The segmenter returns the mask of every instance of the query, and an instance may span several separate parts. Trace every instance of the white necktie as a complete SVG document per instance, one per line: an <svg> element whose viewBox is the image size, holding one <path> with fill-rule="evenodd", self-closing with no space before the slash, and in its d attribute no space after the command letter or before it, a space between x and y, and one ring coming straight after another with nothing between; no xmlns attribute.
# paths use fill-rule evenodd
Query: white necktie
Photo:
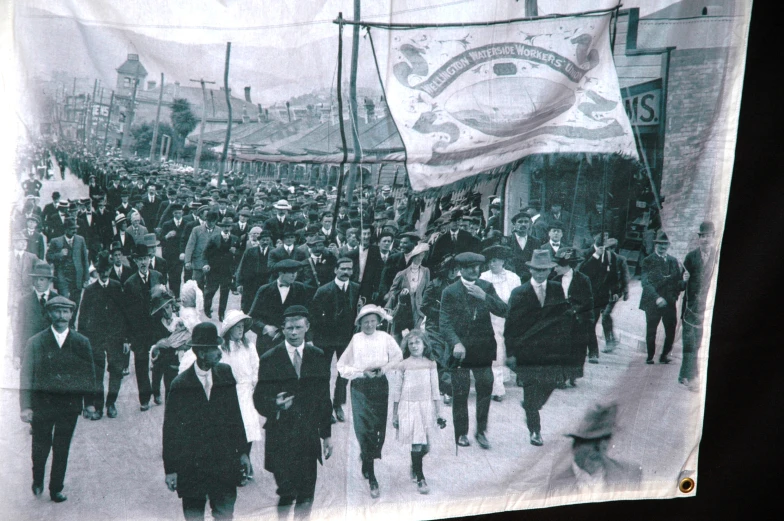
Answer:
<svg viewBox="0 0 784 521"><path fill-rule="evenodd" d="M537 297L538 299L541 307L544 307L545 298L543 285L535 285Z"/></svg>
<svg viewBox="0 0 784 521"><path fill-rule="evenodd" d="M212 383L208 373L205 377L204 386L205 393L208 400L209 402L211 391Z"/></svg>

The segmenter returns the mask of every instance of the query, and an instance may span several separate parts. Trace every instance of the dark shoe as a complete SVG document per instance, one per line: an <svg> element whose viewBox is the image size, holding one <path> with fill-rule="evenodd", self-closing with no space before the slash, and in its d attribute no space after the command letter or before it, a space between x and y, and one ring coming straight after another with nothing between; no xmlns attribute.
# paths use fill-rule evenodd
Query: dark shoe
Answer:
<svg viewBox="0 0 784 521"><path fill-rule="evenodd" d="M362 467L362 474L364 478L365 479L369 479L370 475L369 469L369 465L365 462L363 460Z"/></svg>
<svg viewBox="0 0 784 521"><path fill-rule="evenodd" d="M452 402L452 397L449 395L445 394L444 397L444 405L449 406L451 406Z"/></svg>
<svg viewBox="0 0 784 521"><path fill-rule="evenodd" d="M654 364L654 360L652 359L647 359L645 363L650 365Z"/></svg>
<svg viewBox="0 0 784 521"><path fill-rule="evenodd" d="M92 413L91 414L90 419L94 421L102 419L103 415L102 411L96 411Z"/></svg>
<svg viewBox="0 0 784 521"><path fill-rule="evenodd" d="M594 356L589 356L589 363L593 364L597 364L599 363L598 359L598 355L592 355Z"/></svg>
<svg viewBox="0 0 784 521"><path fill-rule="evenodd" d="M504 397L501 395L493 395L492 398L493 401L499 402L503 402Z"/></svg>
<svg viewBox="0 0 784 521"><path fill-rule="evenodd" d="M410 466L410 480L415 483L418 481L416 474L412 466L411 468Z"/></svg>
<svg viewBox="0 0 784 521"><path fill-rule="evenodd" d="M153 400L156 405L161 405L163 402L163 400L161 396L159 395L155 395L157 396L154 396Z"/></svg>
<svg viewBox="0 0 784 521"><path fill-rule="evenodd" d="M534 432L530 434L530 441L531 445L538 446L542 446L543 444L543 440L540 434L535 432Z"/></svg>
<svg viewBox="0 0 784 521"><path fill-rule="evenodd" d="M212 314L211 310L206 310L206 308L204 312L206 317L211 319L212 318Z"/></svg>
<svg viewBox="0 0 784 521"><path fill-rule="evenodd" d="M375 499L376 497L377 499L380 495L379 486L377 481L375 477L373 476L369 478L369 480L370 496Z"/></svg>
<svg viewBox="0 0 784 521"><path fill-rule="evenodd" d="M556 388L559 389L567 389L567 385L565 381L560 381L556 384Z"/></svg>
<svg viewBox="0 0 784 521"><path fill-rule="evenodd" d="M660 364L669 364L671 361L670 357L662 356L659 361Z"/></svg>
<svg viewBox="0 0 784 521"><path fill-rule="evenodd" d="M38 485L34 483L32 485L32 491L34 495L34 496L39 497L42 495L43 491L43 485Z"/></svg>
<svg viewBox="0 0 784 521"><path fill-rule="evenodd" d="M52 501L56 503L61 503L67 500L67 496L65 495L61 492L51 492L50 495Z"/></svg>
<svg viewBox="0 0 784 521"><path fill-rule="evenodd" d="M143 411L147 411L150 409L150 405L149 402L146 403L140 406L140 411L145 412Z"/></svg>
<svg viewBox="0 0 784 521"><path fill-rule="evenodd" d="M491 448L491 446L484 433L479 432L475 436L475 438L480 447L486 450Z"/></svg>
<svg viewBox="0 0 784 521"><path fill-rule="evenodd" d="M331 424L335 424L337 423L337 419L335 418L334 413L331 417Z"/></svg>
<svg viewBox="0 0 784 521"><path fill-rule="evenodd" d="M680 384L688 386L689 384L689 380L686 378L679 377L678 382Z"/></svg>
<svg viewBox="0 0 784 521"><path fill-rule="evenodd" d="M124 368L122 373L124 377L125 376L128 376L130 374L130 370L127 366L126 368Z"/></svg>
<svg viewBox="0 0 784 521"><path fill-rule="evenodd" d="M576 378L575 380L574 378L569 380L569 385L570 383L571 387L576 387Z"/></svg>
<svg viewBox="0 0 784 521"><path fill-rule="evenodd" d="M470 443L466 435L461 435L456 442L458 446L465 447L471 446L470 445Z"/></svg>
<svg viewBox="0 0 784 521"><path fill-rule="evenodd" d="M418 492L421 494L428 494L429 492L429 488L427 484L425 479L420 479L422 480L418 480L417 484L418 488Z"/></svg>
<svg viewBox="0 0 784 521"><path fill-rule="evenodd" d="M106 413L108 418L116 418L118 413L118 412L115 405L111 405L107 407L107 411Z"/></svg>
<svg viewBox="0 0 784 521"><path fill-rule="evenodd" d="M342 408L342 406L338 406L334 408L334 413L336 418L338 422L345 422L345 417L344 412Z"/></svg>

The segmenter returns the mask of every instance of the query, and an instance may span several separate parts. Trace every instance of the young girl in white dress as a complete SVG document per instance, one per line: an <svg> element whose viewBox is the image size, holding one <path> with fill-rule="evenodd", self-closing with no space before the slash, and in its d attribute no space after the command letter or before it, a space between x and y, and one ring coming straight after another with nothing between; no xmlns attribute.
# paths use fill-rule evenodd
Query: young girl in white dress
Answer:
<svg viewBox="0 0 784 521"><path fill-rule="evenodd" d="M429 452L431 428L436 422L440 428L446 427L446 420L442 417L437 367L436 362L430 359L430 351L426 332L415 328L403 339L402 346L404 359L398 366L398 378L392 391L393 409L393 425L398 431L398 441L411 445L411 458L412 462L411 473L412 481L416 481L419 493L427 494L429 489L423 473L423 458Z"/></svg>

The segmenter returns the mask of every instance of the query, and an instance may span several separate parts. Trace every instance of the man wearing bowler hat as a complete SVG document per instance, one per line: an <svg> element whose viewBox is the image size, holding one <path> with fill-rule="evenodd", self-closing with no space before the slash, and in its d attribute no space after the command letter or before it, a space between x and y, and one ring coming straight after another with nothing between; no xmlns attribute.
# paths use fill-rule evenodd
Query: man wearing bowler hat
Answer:
<svg viewBox="0 0 784 521"><path fill-rule="evenodd" d="M464 252L454 258L460 269L460 278L442 290L439 330L451 349L456 368L452 369L453 401L453 419L456 443L460 446L468 446L468 396L470 388L470 370L474 377L477 396L476 409L476 441L484 449L490 449L486 434L493 384L492 364L496 357L496 343L490 314L505 318L508 307L497 295L491 283L479 279L481 268L485 261L485 256L471 252Z"/></svg>
<svg viewBox="0 0 784 521"><path fill-rule="evenodd" d="M555 266L548 250L541 249L535 251L527 265L531 274L531 279L513 291L509 300L509 310L504 333L508 357L507 362L518 373L518 379L522 381L524 399L522 405L525 411L530 443L535 446L542 446L540 411L562 378L563 366L568 365L571 345L571 318L568 313L569 309L561 284L547 279Z"/></svg>
<svg viewBox="0 0 784 521"><path fill-rule="evenodd" d="M647 364L653 364L656 350L656 333L660 322L664 323L665 335L664 344L658 361L663 364L670 363L669 355L673 346L677 321L676 302L686 285L683 279L683 268L676 258L667 253L670 243L666 233L662 230L658 230L654 240L654 253L646 257L642 263L642 275L641 279L642 293L639 308L645 312L646 320L646 326Z"/></svg>
<svg viewBox="0 0 784 521"><path fill-rule="evenodd" d="M99 388L94 399L95 411L90 419L99 420L102 416L105 402L108 417L114 419L117 415L116 402L120 389L127 355L130 350L129 329L122 287L119 282L110 278L112 267L108 252L98 252L95 267L99 279L85 288L78 320L78 331L90 339L96 365L96 377ZM109 389L104 402L103 375L105 371L109 373Z"/></svg>
<svg viewBox="0 0 784 521"><path fill-rule="evenodd" d="M234 224L231 217L224 217L218 225L220 232L217 236L211 237L204 252L206 263L202 269L207 275L204 296L204 309L208 318L212 316L212 302L216 293L220 290L218 313L219 321L223 320L226 309L233 278L236 268L236 259L239 252L239 238L231 233Z"/></svg>
<svg viewBox="0 0 784 521"><path fill-rule="evenodd" d="M33 495L40 496L43 490L46 463L51 449L52 461L49 485L50 498L59 504L68 498L62 493L70 445L78 417L84 408L90 416L95 410L92 403L97 387L92 349L89 340L68 327L77 304L63 296L56 296L47 301L46 308L52 325L30 338L24 351L20 382L20 405L22 421L32 424Z"/></svg>
<svg viewBox="0 0 784 521"><path fill-rule="evenodd" d="M308 516L314 497L317 474L317 463L322 463L322 448L324 460L332 454L331 433L330 368L322 351L306 340L309 325L309 312L304 306L296 305L287 308L283 314L283 340L261 357L259 364L259 378L254 394L254 403L257 410L266 420L265 468L274 474L277 487L279 518L285 520L292 505L295 505L295 518L301 519Z"/></svg>
<svg viewBox="0 0 784 521"><path fill-rule="evenodd" d="M214 324L209 321L195 325L189 345L197 358L196 362L174 379L166 404L163 427L163 459L166 484L170 491L176 491L182 502L183 512L186 520L204 519L204 511L208 499L214 519L232 519L236 497L236 489L243 476L250 472L246 435L237 395L236 382L230 366L220 363L222 341Z"/></svg>
<svg viewBox="0 0 784 521"><path fill-rule="evenodd" d="M697 391L697 354L702 340L703 326L707 295L715 264L716 257L715 244L715 228L712 222L706 221L700 224L698 235L699 239L699 247L688 253L684 261L684 270L685 290L682 311L683 358L679 378L679 383L686 385L690 390Z"/></svg>

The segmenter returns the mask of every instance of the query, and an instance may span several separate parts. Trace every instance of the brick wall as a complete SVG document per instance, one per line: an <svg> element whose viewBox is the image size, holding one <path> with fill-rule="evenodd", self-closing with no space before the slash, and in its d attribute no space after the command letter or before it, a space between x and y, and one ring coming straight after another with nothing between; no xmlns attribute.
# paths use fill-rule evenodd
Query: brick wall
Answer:
<svg viewBox="0 0 784 521"><path fill-rule="evenodd" d="M720 165L723 159L722 148L726 136L720 133L725 124L727 109L724 105L723 96L728 72L725 68L728 62L729 52L727 48L675 50L671 56L668 89L663 171L661 193L666 198L662 214L664 227L672 243L670 253L682 260L690 249L695 248L697 228L704 219L713 220L719 229L723 227L724 213L723 205L717 205Z"/></svg>

